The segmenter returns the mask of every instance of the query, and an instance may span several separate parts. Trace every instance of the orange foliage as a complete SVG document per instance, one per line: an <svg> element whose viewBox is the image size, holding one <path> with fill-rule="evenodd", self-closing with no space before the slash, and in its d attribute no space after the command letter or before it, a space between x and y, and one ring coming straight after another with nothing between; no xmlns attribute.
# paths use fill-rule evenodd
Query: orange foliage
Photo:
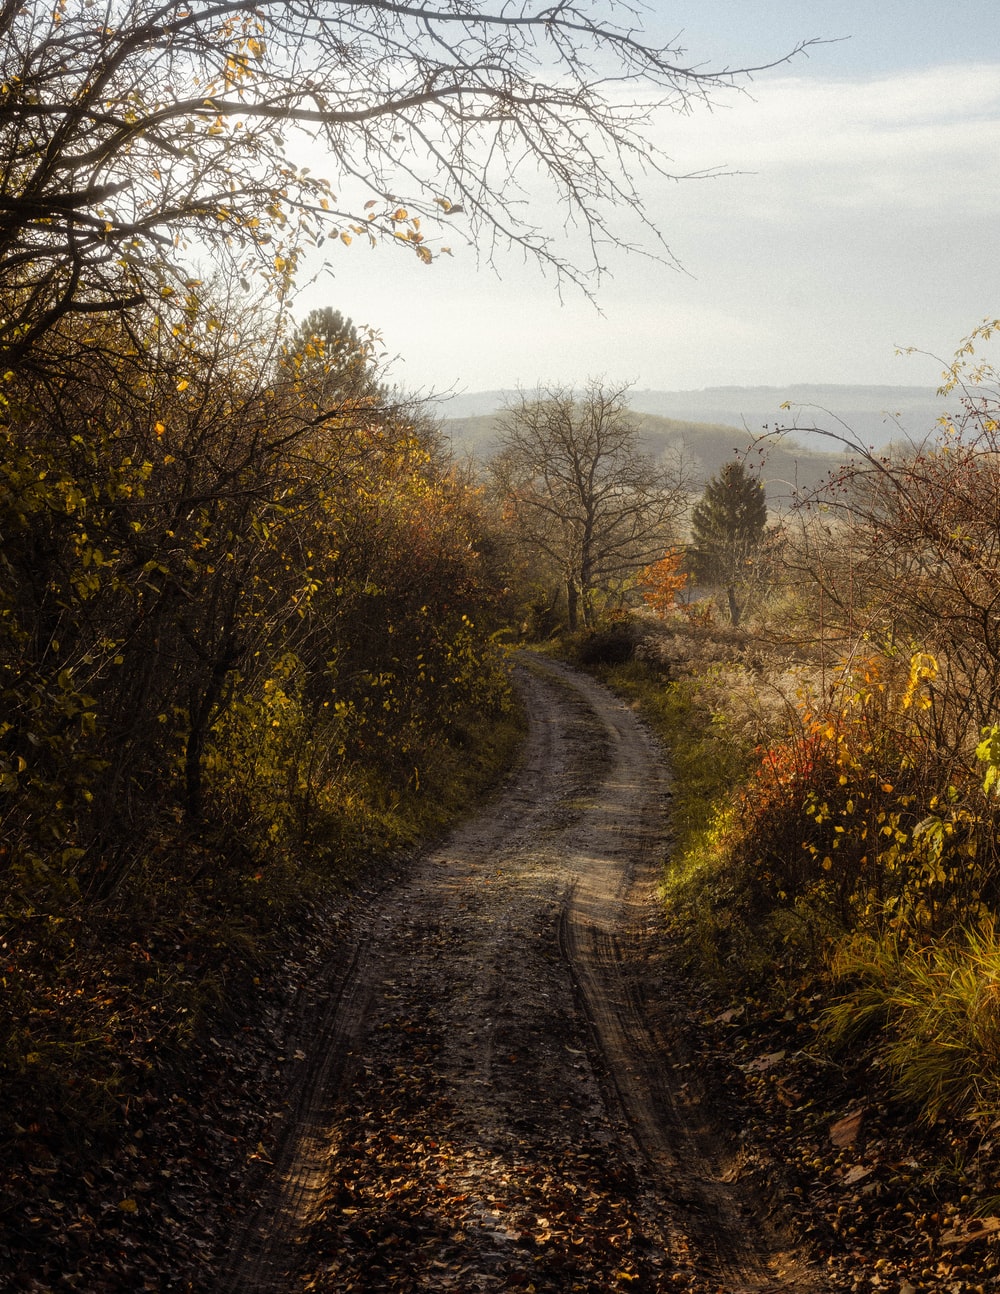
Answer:
<svg viewBox="0 0 1000 1294"><path fill-rule="evenodd" d="M659 561L643 569L639 574L638 581L644 600L659 616L664 618L673 610L677 608L677 596L688 584L688 575L679 571L683 555L679 549L671 548Z"/></svg>

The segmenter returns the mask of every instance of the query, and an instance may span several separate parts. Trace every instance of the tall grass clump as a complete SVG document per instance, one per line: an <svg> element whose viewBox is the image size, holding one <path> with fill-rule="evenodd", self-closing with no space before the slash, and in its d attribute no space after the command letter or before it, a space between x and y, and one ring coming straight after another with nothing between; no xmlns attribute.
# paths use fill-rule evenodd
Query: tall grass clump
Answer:
<svg viewBox="0 0 1000 1294"><path fill-rule="evenodd" d="M834 1051L864 1048L875 1064L889 1075L897 1095L918 1109L923 1118L931 1123L944 1116L995 1119L1000 1109L1000 943L995 920L988 918L956 939L918 946L896 937L858 936L842 944L832 960L833 976L844 992L823 1014L823 1036Z"/></svg>

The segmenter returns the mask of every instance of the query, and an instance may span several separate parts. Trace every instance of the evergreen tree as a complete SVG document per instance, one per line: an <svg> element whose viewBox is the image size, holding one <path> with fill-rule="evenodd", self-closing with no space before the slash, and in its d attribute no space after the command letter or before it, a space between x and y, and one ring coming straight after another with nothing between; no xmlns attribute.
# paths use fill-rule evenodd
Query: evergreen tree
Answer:
<svg viewBox="0 0 1000 1294"><path fill-rule="evenodd" d="M371 403L385 394L378 377L374 334L369 330L360 331L352 321L330 306L313 310L294 330L285 349L284 366L293 368L316 407L338 405L347 401Z"/></svg>
<svg viewBox="0 0 1000 1294"><path fill-rule="evenodd" d="M696 580L700 583L721 586L726 589L731 620L734 625L739 623L746 605L746 591L754 574L755 560L759 555L766 529L767 511L764 490L759 480L750 475L740 461L733 461L725 466L707 485L702 498L693 509L691 524L692 537L691 564Z"/></svg>

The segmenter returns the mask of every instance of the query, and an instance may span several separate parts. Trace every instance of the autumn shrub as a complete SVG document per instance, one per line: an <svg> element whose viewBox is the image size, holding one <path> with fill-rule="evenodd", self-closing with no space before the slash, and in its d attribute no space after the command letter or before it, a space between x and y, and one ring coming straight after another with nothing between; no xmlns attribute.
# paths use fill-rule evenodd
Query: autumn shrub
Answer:
<svg viewBox="0 0 1000 1294"><path fill-rule="evenodd" d="M206 787L211 820L224 824L241 822L241 835L252 856L260 860L295 845L307 850L318 843L330 853L346 853L351 839L362 834L365 824L358 787L345 785L351 781L329 721L324 723L307 709L302 698L305 670L292 652L276 660L272 673L253 691L240 690L213 725L205 755ZM338 784L338 795L332 800L329 792L332 784Z"/></svg>
<svg viewBox="0 0 1000 1294"><path fill-rule="evenodd" d="M930 738L931 685L937 669L933 659L918 651L904 674L897 661L872 658L843 670L830 693L834 703L818 708L803 700L796 732L758 752L757 767L739 797L741 825L732 843L731 865L745 871L750 906L761 913L804 898L848 929L861 926L940 932L977 915L983 896L995 883L997 860L981 789L969 767L948 757Z"/></svg>
<svg viewBox="0 0 1000 1294"><path fill-rule="evenodd" d="M513 760L518 731L503 648L494 639L502 618L504 573L493 560L476 490L454 473L419 413L399 405L368 370L370 349L351 358L351 393L316 366L288 363L271 319L194 289L182 322L167 330L152 314L78 324L59 383L38 383L27 370L4 384L0 412L0 951L5 998L0 1024L0 1086L11 1117L42 1102L39 1121L66 1131L117 1119L128 1093L148 1079L145 1038L165 1063L252 993L252 983L311 911L373 860L444 826Z"/></svg>
<svg viewBox="0 0 1000 1294"><path fill-rule="evenodd" d="M690 574L681 569L684 558L683 550L671 548L658 561L647 566L639 572L636 581L644 602L658 616L663 619L679 610L678 597L690 584Z"/></svg>

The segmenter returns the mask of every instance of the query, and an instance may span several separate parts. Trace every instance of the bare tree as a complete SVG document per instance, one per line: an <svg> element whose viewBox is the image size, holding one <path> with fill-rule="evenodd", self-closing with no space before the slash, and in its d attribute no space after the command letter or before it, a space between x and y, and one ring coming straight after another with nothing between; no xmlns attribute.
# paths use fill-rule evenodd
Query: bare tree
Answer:
<svg viewBox="0 0 1000 1294"><path fill-rule="evenodd" d="M931 691L935 701L923 721L934 724L933 739L942 750L954 743L967 751L982 726L993 722L1000 706L1000 376L987 366L971 367L974 340L992 335L993 322L979 328L959 351L943 391L954 392L959 410L953 420L918 439L904 438L879 453L847 428L811 428L840 448L846 460L843 467L807 501L805 523L785 559L806 590L811 585L810 611L819 616L818 635L841 656L860 649L882 651L888 659L908 659L917 649L934 655L937 675Z"/></svg>
<svg viewBox="0 0 1000 1294"><path fill-rule="evenodd" d="M626 404L628 386L608 387L592 380L581 397L566 388L539 389L531 399L525 395L502 415L499 430L500 450L489 465L493 480L522 543L557 569L567 591L569 629L577 628L581 602L584 624L593 623L593 593L608 590L661 555L683 506L684 492L680 472L661 466L639 449L639 432Z"/></svg>
<svg viewBox="0 0 1000 1294"><path fill-rule="evenodd" d="M224 253L285 291L305 242L386 238L428 261L445 248L430 233L428 217L463 230L488 258L499 245L517 244L560 274L582 279L587 267L570 264L524 198L523 182L545 177L571 218L589 234L594 271L604 243L622 243L621 207L643 214L631 174L668 166L647 138L648 108L657 101L678 109L738 87L753 69L712 70L672 49L644 45L632 5L600 6L587 0L452 3L397 0L100 0L86 5L0 0L0 371L29 355L41 365L37 342L69 312L106 312L144 301L190 308L193 290L185 247ZM330 176L314 175L293 160L308 131L329 158Z"/></svg>

